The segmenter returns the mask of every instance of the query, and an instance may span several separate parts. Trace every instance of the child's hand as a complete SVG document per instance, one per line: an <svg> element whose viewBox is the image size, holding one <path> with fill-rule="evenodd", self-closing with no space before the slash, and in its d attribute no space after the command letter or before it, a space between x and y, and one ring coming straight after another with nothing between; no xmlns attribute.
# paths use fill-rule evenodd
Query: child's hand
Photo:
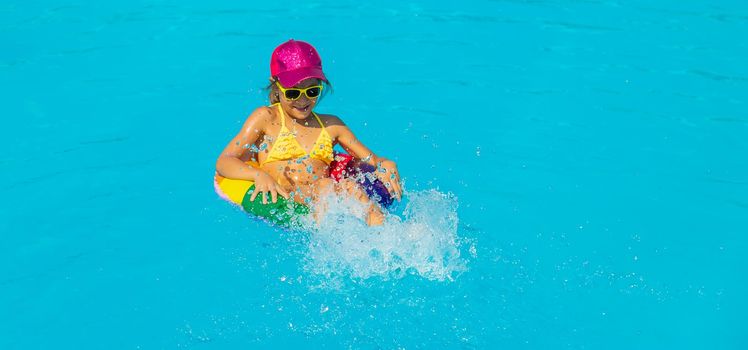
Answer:
<svg viewBox="0 0 748 350"><path fill-rule="evenodd" d="M392 161L387 159L383 159L377 163L377 168L376 175L385 185L390 192L399 200L401 199L402 190L400 184L400 179L396 164Z"/></svg>
<svg viewBox="0 0 748 350"><path fill-rule="evenodd" d="M288 195L284 189L268 174L263 171L259 170L255 177L254 184L255 188L250 198L251 203L259 193L263 193L262 200L262 204L267 204L267 199L269 195L272 199L272 203L276 203L278 194L279 194L284 198L288 199Z"/></svg>

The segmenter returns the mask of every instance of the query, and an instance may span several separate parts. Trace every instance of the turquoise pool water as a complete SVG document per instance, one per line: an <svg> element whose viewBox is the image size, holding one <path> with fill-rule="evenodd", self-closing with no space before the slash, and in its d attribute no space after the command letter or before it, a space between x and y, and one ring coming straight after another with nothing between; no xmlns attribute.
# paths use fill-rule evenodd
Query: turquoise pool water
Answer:
<svg viewBox="0 0 748 350"><path fill-rule="evenodd" d="M747 348L748 342L744 328L748 231L748 43L748 5L743 1L478 1L403 3L397 1L260 3L220 1L133 1L125 3L6 2L0 5L0 81L2 105L0 176L0 349L250 349L261 348L450 349L544 349ZM351 220L344 230L333 225L317 233L277 231L238 212L214 194L212 182L215 158L252 109L267 102L264 90L272 48L291 37L316 45L335 88L317 110L340 115L371 148L396 160L406 181L409 217L389 223L377 234Z"/></svg>

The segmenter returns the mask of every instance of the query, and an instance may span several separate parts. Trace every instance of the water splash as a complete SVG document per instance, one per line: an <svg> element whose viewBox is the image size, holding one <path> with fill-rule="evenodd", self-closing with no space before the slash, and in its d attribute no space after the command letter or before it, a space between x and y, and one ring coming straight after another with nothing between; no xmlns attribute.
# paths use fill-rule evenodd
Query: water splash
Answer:
<svg viewBox="0 0 748 350"><path fill-rule="evenodd" d="M337 278L344 277L360 280L376 277L384 279L398 279L410 275L417 275L430 280L451 280L467 269L465 260L460 256L460 241L458 233L457 199L452 195L430 190L405 193L406 202L400 204L405 206L401 213L388 215L384 225L375 227L368 227L363 220L365 209L362 204L353 199L331 196L324 199L327 209L319 224L310 229L305 269L322 276L331 283Z"/></svg>

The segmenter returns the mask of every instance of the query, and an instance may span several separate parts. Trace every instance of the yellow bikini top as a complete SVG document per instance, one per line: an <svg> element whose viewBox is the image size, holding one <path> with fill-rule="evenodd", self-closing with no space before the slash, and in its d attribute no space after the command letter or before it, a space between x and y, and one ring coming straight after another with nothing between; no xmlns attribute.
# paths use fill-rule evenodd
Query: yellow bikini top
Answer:
<svg viewBox="0 0 748 350"><path fill-rule="evenodd" d="M268 162L290 160L305 157L307 153L297 140L294 133L289 130L285 124L285 116L282 107L278 104L281 120L281 128L276 140L275 140L269 153L263 164ZM333 150L332 139L326 130L324 125L316 113L312 112L322 129L313 145L311 150L308 156L311 158L321 160L329 165L333 160Z"/></svg>

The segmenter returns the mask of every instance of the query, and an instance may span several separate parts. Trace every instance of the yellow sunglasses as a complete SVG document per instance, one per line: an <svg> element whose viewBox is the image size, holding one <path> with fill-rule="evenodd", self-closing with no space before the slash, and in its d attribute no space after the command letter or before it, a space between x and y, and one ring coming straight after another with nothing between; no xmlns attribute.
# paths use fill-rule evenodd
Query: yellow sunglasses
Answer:
<svg viewBox="0 0 748 350"><path fill-rule="evenodd" d="M291 88L285 89L281 84L277 83L278 87L284 95L286 99L290 100L294 100L298 99L303 92L309 99L315 99L321 94L323 87L322 85L316 85L305 88Z"/></svg>

